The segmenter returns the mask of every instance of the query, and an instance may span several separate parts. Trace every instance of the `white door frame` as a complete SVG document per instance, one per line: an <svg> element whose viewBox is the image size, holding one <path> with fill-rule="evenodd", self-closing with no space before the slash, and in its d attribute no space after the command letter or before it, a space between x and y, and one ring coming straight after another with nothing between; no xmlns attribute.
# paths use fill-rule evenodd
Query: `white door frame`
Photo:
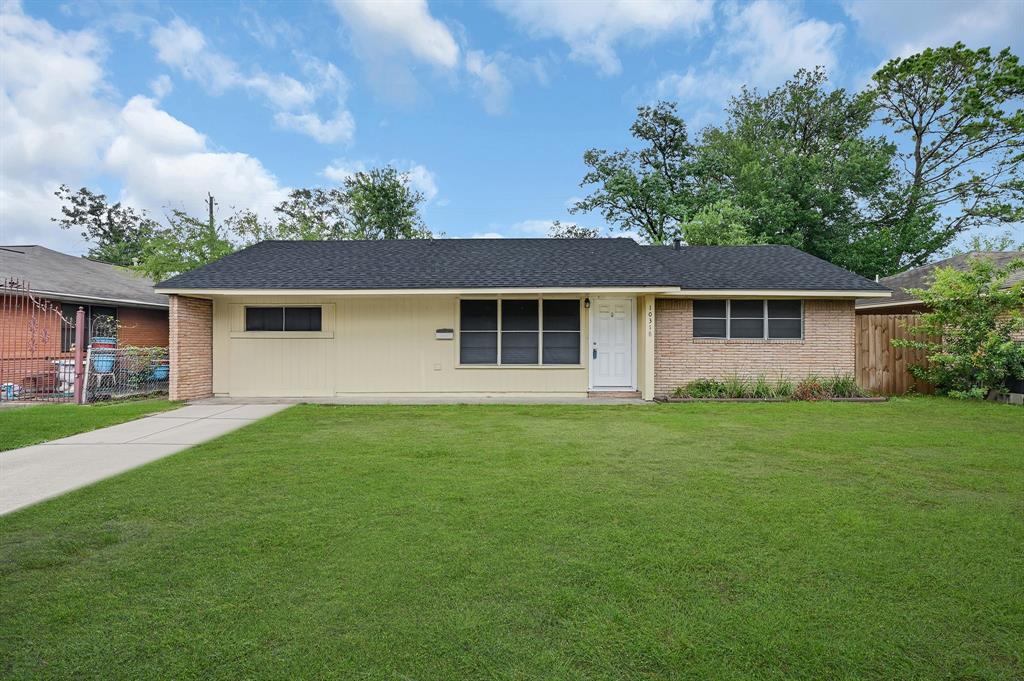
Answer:
<svg viewBox="0 0 1024 681"><path fill-rule="evenodd" d="M633 391L637 390L637 298L629 296L600 296L591 298L592 303L588 311L588 347L586 348L588 368L588 388L592 391L607 391L611 392L628 390ZM593 361L594 339L594 331L595 327L594 320L597 309L597 301L602 299L611 300L626 300L630 302L631 313L630 324L631 362L630 375L631 384L627 386L605 386L595 387L593 374L595 365Z"/></svg>

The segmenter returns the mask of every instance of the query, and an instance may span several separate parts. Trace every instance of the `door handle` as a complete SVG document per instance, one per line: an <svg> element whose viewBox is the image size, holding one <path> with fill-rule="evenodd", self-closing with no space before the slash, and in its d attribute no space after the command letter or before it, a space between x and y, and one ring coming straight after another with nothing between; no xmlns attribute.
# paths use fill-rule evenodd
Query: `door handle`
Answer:
<svg viewBox="0 0 1024 681"><path fill-rule="evenodd" d="M597 359L597 354L598 352L596 347L594 347L592 353L592 357L593 359Z"/></svg>

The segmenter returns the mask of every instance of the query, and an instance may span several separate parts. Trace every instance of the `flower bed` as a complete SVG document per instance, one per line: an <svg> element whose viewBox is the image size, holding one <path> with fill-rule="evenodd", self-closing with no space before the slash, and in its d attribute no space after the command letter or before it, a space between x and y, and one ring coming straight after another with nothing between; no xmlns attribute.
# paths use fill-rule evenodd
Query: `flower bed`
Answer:
<svg viewBox="0 0 1024 681"><path fill-rule="evenodd" d="M795 382L782 376L773 381L762 375L753 380L735 375L724 380L712 379L697 379L677 388L671 395L661 401L787 401L791 400L810 401L847 401L878 402L886 399L873 396L859 387L852 375L836 375L831 377L809 376Z"/></svg>

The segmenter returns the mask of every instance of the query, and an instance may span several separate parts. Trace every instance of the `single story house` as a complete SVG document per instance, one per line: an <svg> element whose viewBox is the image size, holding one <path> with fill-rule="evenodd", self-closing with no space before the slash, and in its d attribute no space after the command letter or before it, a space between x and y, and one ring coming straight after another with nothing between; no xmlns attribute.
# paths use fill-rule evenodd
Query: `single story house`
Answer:
<svg viewBox="0 0 1024 681"><path fill-rule="evenodd" d="M250 397L518 395L584 396L593 393L637 395L649 400L693 379L737 374L799 377L809 374L854 373L854 299L889 297L887 287L790 247L773 245L709 247L645 246L624 238L604 239L442 239L432 240L263 242L158 284L157 291L170 296L171 399L191 399L215 396Z"/></svg>
<svg viewBox="0 0 1024 681"><path fill-rule="evenodd" d="M152 281L126 269L80 257L68 255L39 245L0 246L0 279L7 280L13 279L29 286L33 296L60 305L62 316L74 322L78 307L84 307L89 327L85 337L91 336L92 324L99 316L110 316L117 320L119 344L143 347L167 347L169 334L168 309L168 296L154 292ZM75 333L66 331L54 335L60 338L60 347L56 352L67 352L74 341ZM9 329L8 334L17 335L17 330Z"/></svg>
<svg viewBox="0 0 1024 681"><path fill-rule="evenodd" d="M959 270L967 270L970 259L979 258L992 259L997 266L1004 267L1012 261L1018 259L1024 259L1024 251L973 251L907 270L898 274L880 279L880 283L893 290L890 299L861 298L856 301L856 314L907 314L921 312L927 310L922 301L912 294L908 289L928 289L932 283L934 271L941 267L949 267ZM1006 285L1010 286L1024 279L1024 271L1018 271L1008 280Z"/></svg>

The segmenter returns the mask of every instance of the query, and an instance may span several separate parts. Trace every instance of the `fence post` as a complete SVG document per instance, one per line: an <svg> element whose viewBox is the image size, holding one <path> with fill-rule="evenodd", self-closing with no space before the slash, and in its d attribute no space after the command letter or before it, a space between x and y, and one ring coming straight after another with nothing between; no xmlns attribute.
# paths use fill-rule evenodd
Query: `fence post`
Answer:
<svg viewBox="0 0 1024 681"><path fill-rule="evenodd" d="M80 306L76 312L75 335L75 352L74 359L75 363L74 384L74 400L76 404L85 404L84 376L84 368L83 364L86 329L85 314L84 308Z"/></svg>

